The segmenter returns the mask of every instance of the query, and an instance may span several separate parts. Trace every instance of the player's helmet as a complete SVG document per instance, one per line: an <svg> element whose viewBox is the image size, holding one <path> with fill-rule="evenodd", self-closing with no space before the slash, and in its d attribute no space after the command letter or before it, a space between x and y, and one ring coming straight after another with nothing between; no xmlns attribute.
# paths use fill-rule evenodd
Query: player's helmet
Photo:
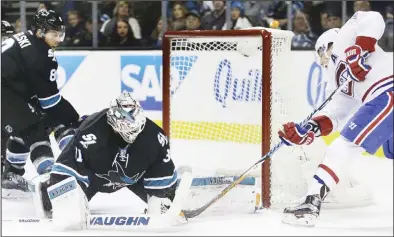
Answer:
<svg viewBox="0 0 394 237"><path fill-rule="evenodd" d="M339 30L339 28L334 28L326 31L319 37L315 45L315 52L316 60L318 61L319 65L321 64L321 60L322 56L328 57L327 53L327 49L328 51L330 45L334 42L336 37L337 37Z"/></svg>
<svg viewBox="0 0 394 237"><path fill-rule="evenodd" d="M14 27L7 21L2 20L1 23L1 33L2 41L8 38L15 33Z"/></svg>
<svg viewBox="0 0 394 237"><path fill-rule="evenodd" d="M44 36L46 32L50 30L60 32L61 34L61 41L65 40L64 39L65 33L65 26L61 16L54 11L52 10L41 9L35 14L34 19L32 26L32 30L35 34L38 30L41 30L42 34L42 36Z"/></svg>
<svg viewBox="0 0 394 237"><path fill-rule="evenodd" d="M120 96L111 101L110 106L107 112L107 122L116 132L120 134L125 141L132 144L137 137L139 133L143 130L146 122L146 118L143 112L143 110L139 102L133 98L129 92L123 92Z"/></svg>

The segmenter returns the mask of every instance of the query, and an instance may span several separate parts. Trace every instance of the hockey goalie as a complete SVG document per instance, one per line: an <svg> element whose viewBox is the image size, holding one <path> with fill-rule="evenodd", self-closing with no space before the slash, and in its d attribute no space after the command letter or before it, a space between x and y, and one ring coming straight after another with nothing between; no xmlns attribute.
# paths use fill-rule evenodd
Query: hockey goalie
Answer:
<svg viewBox="0 0 394 237"><path fill-rule="evenodd" d="M126 187L148 204L146 215L159 215L164 214L171 209L174 199L180 188L177 188L178 174L170 155L169 142L162 129L144 115L143 110L138 101L131 97L130 93L125 92L113 100L108 108L87 117L81 125L72 139L64 149L53 166L49 176L44 174L36 181L34 198L37 211L44 217L51 218L57 229L83 229L87 227L89 212L88 203L98 192L111 193ZM175 222L186 223L186 219L177 213L174 215ZM179 187L183 184L181 180Z"/></svg>
<svg viewBox="0 0 394 237"><path fill-rule="evenodd" d="M393 77L393 68L387 55L377 44L385 29L385 24L379 12L370 11L368 12L356 12L341 29L330 29L320 36L315 46L319 63L327 70L328 78L327 90L333 90L351 79L345 88L328 104L321 114L312 118L306 127L301 127L294 122L290 122L283 125L283 130L279 131L279 135L286 145L307 145L312 143L315 137L326 136L338 128L338 124L349 117L338 138L328 148L323 161L318 167L309 188L305 202L295 207L289 207L284 210L283 222L291 224L314 225L320 213L321 203L325 198L337 185L341 179L352 167L352 158L365 151L373 155L381 145L386 157L392 159L394 155L393 138L393 110L394 100ZM348 114L355 108L355 114Z"/></svg>

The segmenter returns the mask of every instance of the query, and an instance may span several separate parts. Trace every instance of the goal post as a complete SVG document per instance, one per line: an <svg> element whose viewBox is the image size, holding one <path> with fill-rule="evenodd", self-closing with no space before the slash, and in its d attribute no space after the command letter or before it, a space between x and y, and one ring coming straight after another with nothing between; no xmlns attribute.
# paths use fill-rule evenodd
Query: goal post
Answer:
<svg viewBox="0 0 394 237"><path fill-rule="evenodd" d="M172 158L177 166L185 165L191 166L199 186L205 186L204 176L213 179L213 183L226 181L227 177L236 176L242 173L271 149L279 140L277 133L283 123L291 121L302 121L307 114L296 106L305 103L305 99L295 89L299 84L298 77L288 70L288 65L297 59L291 56L291 41L294 34L290 31L259 28L243 30L205 31L184 31L166 32L163 37L163 79L162 83L163 93L163 128L169 138ZM239 191L233 190L226 195L230 204L225 204L224 209L237 205L237 200L242 198L245 193L261 196L262 205L267 208L272 206L299 202L300 198L306 194L309 181L323 157L326 144L320 139L316 139L315 145L307 147L284 147L278 151L259 168L250 173L251 182L244 182L245 186L254 183L258 190L246 191L241 186ZM220 190L207 195L212 197L218 194ZM201 200L200 206L206 203ZM207 193L210 188L203 189ZM246 202L251 202L249 197Z"/></svg>
<svg viewBox="0 0 394 237"><path fill-rule="evenodd" d="M171 138L171 124L170 119L171 93L170 88L171 74L171 56L167 58L167 55L171 55L171 49L175 45L171 41L178 38L219 37L255 37L262 41L255 49L258 53L259 47L264 47L260 51L262 54L262 61L261 65L263 78L270 78L271 72L271 63L272 61L270 53L264 54L262 52L271 52L271 34L269 31L254 29L237 31L233 30L225 31L185 31L167 32L163 39L163 109L163 128L166 133ZM261 135L263 139L261 143L261 156L270 150L270 144L268 140L270 140L270 131L262 128L266 127L270 127L270 102L269 97L271 93L270 80L262 80L263 97L261 105L264 112L261 121ZM263 206L270 207L270 185L262 185L262 190ZM269 172L270 161L268 158L262 166L262 175L266 174L262 183L270 183L270 177Z"/></svg>

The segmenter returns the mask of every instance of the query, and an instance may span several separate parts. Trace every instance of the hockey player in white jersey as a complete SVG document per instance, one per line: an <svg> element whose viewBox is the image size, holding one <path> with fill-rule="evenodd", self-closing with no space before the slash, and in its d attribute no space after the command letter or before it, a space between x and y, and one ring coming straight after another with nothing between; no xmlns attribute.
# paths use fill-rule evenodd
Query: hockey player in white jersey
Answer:
<svg viewBox="0 0 394 237"><path fill-rule="evenodd" d="M321 203L327 195L350 170L352 157L356 157L364 151L373 154L383 145L384 155L393 160L393 107L394 103L393 80L393 66L389 57L376 43L381 37L385 28L384 20L378 12L370 11L368 12L356 12L341 29L330 29L320 36L315 46L319 62L327 71L328 75L327 90L333 90L351 79L347 86L340 92L334 98L319 115L312 118L305 127L300 127L297 123L291 122L283 125L283 130L279 131L279 135L286 145L307 145L312 143L315 137L326 136L338 129L341 122L346 122L340 133L340 137L333 142L327 149L324 160L318 167L308 190L305 202L297 206L285 208L282 221L289 224L314 225L320 213Z"/></svg>

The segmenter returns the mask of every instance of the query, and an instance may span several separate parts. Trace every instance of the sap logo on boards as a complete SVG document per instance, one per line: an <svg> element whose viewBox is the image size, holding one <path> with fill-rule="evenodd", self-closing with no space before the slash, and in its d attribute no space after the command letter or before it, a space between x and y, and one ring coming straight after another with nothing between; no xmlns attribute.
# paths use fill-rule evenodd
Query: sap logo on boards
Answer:
<svg viewBox="0 0 394 237"><path fill-rule="evenodd" d="M145 110L152 110L161 111L162 107L162 60L162 55L155 56L149 55L138 55L136 56L121 56L121 91L127 91L132 92L133 96L138 99ZM198 58L197 56L171 56L170 61L170 67L171 93L173 94L177 90L192 68Z"/></svg>
<svg viewBox="0 0 394 237"><path fill-rule="evenodd" d="M57 75L56 82L57 80L57 85L59 90L63 88L65 84L69 81L80 66L86 57L87 56L74 56L56 55L56 59L58 63Z"/></svg>
<svg viewBox="0 0 394 237"><path fill-rule="evenodd" d="M136 216L127 216L111 217L95 216L90 218L90 225L93 226L104 226L102 225L111 226L144 226L149 225L150 217Z"/></svg>
<svg viewBox="0 0 394 237"><path fill-rule="evenodd" d="M221 104L223 108L229 107L228 106L229 101L236 102L258 102L262 101L262 73L260 69L252 68L244 68L240 69L238 65L237 70L236 69L236 65L233 65L229 60L225 59L218 64L214 78L213 91L215 96L215 100Z"/></svg>
<svg viewBox="0 0 394 237"><path fill-rule="evenodd" d="M121 56L121 91L127 91L132 92L133 96L140 101L142 107L146 110L161 110L162 104L162 91L161 87L162 75L162 56L143 55L139 56Z"/></svg>

